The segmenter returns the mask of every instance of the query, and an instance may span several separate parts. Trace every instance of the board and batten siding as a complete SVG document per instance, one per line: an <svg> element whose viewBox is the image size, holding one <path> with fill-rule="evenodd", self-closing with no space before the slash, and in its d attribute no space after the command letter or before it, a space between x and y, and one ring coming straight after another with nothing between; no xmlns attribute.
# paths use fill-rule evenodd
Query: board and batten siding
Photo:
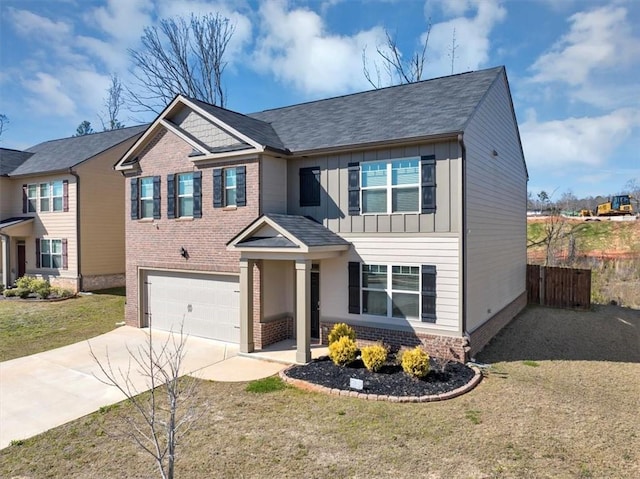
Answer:
<svg viewBox="0 0 640 479"><path fill-rule="evenodd" d="M287 211L286 195L287 187L287 164L285 159L262 155L260 162L260 210L262 214L271 213L276 213L285 214Z"/></svg>
<svg viewBox="0 0 640 479"><path fill-rule="evenodd" d="M459 228L460 168L458 145L456 141L441 142L389 148L288 160L287 199L288 213L312 217L334 232L342 234L355 233L440 233L457 232ZM348 164L354 162L378 161L421 156L424 155L436 155L436 212L431 214L408 213L364 215L350 216L348 212ZM320 206L301 207L299 195L299 170L306 167L320 167L321 197Z"/></svg>
<svg viewBox="0 0 640 479"><path fill-rule="evenodd" d="M518 132L505 76L501 76L493 84L465 130L464 141L466 148L466 299L467 331L472 332L523 293L526 288L526 215L527 173L519 142Z"/></svg>
<svg viewBox="0 0 640 479"><path fill-rule="evenodd" d="M440 333L461 334L461 327L459 305L459 277L460 273L459 258L460 241L457 235L406 236L402 235L385 236L381 235L369 236L344 235L345 239L353 244L348 256L325 260L320 263L320 308L321 320L336 322L342 320L366 326ZM404 265L408 266L435 265L437 274L436 285L436 323L426 323L419 320L406 320L348 313L348 261L356 261L367 264Z"/></svg>
<svg viewBox="0 0 640 479"><path fill-rule="evenodd" d="M20 189L20 210L14 211L14 200L13 196L15 195L13 184L13 180L4 177L0 177L0 219L9 218L13 216L18 216L22 214L22 210L21 206L22 200L22 194Z"/></svg>

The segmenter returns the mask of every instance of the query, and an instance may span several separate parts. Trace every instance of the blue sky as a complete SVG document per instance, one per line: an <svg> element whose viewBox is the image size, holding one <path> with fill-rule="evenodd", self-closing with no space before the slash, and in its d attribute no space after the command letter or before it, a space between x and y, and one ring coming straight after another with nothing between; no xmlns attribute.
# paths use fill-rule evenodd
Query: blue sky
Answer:
<svg viewBox="0 0 640 479"><path fill-rule="evenodd" d="M11 123L0 139L1 147L21 149L46 140L74 135L78 123L86 119L98 130L110 74L117 73L125 84L130 79L128 49L138 47L143 28L167 17L217 11L230 18L237 28L230 47L225 81L229 108L244 113L370 89L362 73L362 54L365 47L370 64L375 61L375 48L382 43L385 29L397 35L400 48L408 56L418 48L430 18L432 25L427 56L426 78L451 74L451 43L455 29L454 73L506 65L530 176L529 189L535 194L541 190L556 192L553 199L570 190L578 197L621 192L629 179L640 181L640 1L579 0L348 0L304 1L264 0L259 2L239 0L0 0L0 112L8 116ZM124 111L119 119L131 127L135 119L149 121L154 118Z"/></svg>

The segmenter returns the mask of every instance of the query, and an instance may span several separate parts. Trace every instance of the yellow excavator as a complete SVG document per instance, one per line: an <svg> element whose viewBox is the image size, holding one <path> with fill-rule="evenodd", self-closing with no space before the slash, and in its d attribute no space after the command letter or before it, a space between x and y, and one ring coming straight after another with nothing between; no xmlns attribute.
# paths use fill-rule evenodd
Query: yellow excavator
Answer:
<svg viewBox="0 0 640 479"><path fill-rule="evenodd" d="M618 195L610 197L608 201L597 205L596 209L592 212L587 209L580 210L580 216L612 216L633 215L634 211L631 202L633 197L629 195Z"/></svg>

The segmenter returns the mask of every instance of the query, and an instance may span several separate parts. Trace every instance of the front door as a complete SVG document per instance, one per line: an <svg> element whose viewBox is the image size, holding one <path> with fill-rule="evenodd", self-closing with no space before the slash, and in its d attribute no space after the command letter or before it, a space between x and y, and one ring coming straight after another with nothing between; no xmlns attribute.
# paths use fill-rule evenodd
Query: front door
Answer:
<svg viewBox="0 0 640 479"><path fill-rule="evenodd" d="M26 273L26 258L25 243L20 241L17 245L17 264L18 278L23 277Z"/></svg>
<svg viewBox="0 0 640 479"><path fill-rule="evenodd" d="M310 334L312 338L320 338L319 329L319 322L320 312L319 308L320 292L319 271L317 265L313 265L311 273L311 282L310 303L311 329Z"/></svg>

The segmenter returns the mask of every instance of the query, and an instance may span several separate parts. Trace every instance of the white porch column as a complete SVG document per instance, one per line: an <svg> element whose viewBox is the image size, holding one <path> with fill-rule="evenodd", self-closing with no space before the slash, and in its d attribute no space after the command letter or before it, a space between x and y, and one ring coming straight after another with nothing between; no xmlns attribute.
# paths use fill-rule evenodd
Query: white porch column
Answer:
<svg viewBox="0 0 640 479"><path fill-rule="evenodd" d="M311 361L310 337L310 311L311 273L311 260L295 260L296 280L296 318L295 316L297 344L296 357L296 362L301 363L307 363Z"/></svg>
<svg viewBox="0 0 640 479"><path fill-rule="evenodd" d="M240 263L240 352L245 353L249 353L254 351L253 320L253 273L254 261L241 258Z"/></svg>
<svg viewBox="0 0 640 479"><path fill-rule="evenodd" d="M10 254L10 237L0 233L2 252L2 276L0 279L0 283L7 287L11 284Z"/></svg>

